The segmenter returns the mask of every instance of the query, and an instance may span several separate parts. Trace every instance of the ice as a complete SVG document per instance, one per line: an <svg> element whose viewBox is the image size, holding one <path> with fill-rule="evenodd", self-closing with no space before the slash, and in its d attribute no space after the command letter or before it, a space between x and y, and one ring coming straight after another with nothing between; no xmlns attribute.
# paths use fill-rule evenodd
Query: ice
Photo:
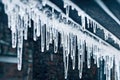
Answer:
<svg viewBox="0 0 120 80"><path fill-rule="evenodd" d="M75 63L76 59L75 61L76 57L75 58L76 54L76 41L77 39L75 38L77 37L71 34L70 35L70 39L67 41L69 41L68 45L69 43L69 47L70 51L69 49L71 56L70 54L72 62L72 67L74 71L75 68Z"/></svg>
<svg viewBox="0 0 120 80"><path fill-rule="evenodd" d="M42 3L43 7L44 5L45 7L47 0L43 0Z"/></svg>
<svg viewBox="0 0 120 80"><path fill-rule="evenodd" d="M33 35L33 40L36 41L37 39L37 24L38 23L34 22L34 26Z"/></svg>
<svg viewBox="0 0 120 80"><path fill-rule="evenodd" d="M41 3L40 6L42 6L40 10L37 7L37 2L35 1L31 2L27 2L31 4L25 4L18 0L15 2L10 2L10 0L6 1L2 0L5 6L5 11L8 16L8 27L10 28L12 37L12 46L13 48L17 48L17 55L18 61L17 65L19 71L20 69L21 71L22 67L23 41L28 39L28 28L33 28L33 40L36 41L38 37L40 37L41 45L41 52L43 52L46 50L44 49L49 50L49 46L50 44L54 44L54 53L58 53L58 46L62 47L63 49L63 59L64 67L65 79L67 79L69 63L69 58L71 58L72 62L72 66L73 70L75 69L76 65L77 64L78 64L79 76L79 78L82 78L83 66L84 61L85 63L85 58L87 58L87 67L90 68L91 66L91 57L93 57L94 61L94 62L100 70L100 74L99 76L100 80L102 80L103 76L103 73L106 75L106 80L111 80L111 69L115 68L114 75L115 73L115 80L119 80L120 78L120 67L119 50L116 49L111 46L105 42L100 38L93 35L92 33L86 32L86 23L88 28L90 27L93 28L93 32L96 33L98 27L100 27L100 26L96 21L85 15L85 13L79 10L77 15L81 17L81 25L73 21L69 16L69 12L70 8L72 8L78 10L78 6L76 9L76 7L71 5L73 3L64 3L64 7L66 10L66 14L60 12L61 17L57 18L57 16L55 13L55 8L52 7L52 11L45 7L48 1L46 0ZM104 32L105 40L106 40L112 35L106 29L102 28ZM113 37L117 44L118 40L113 35ZM53 55L55 54L51 54L51 60L53 60ZM72 22L72 24L68 24L68 20ZM87 56L85 56L85 51L87 51ZM101 62L104 61L104 65L102 68L103 63ZM50 14L45 12L50 11ZM59 41L61 41L59 46L58 42ZM33 21L33 25L32 27L32 22L30 21ZM78 56L76 59L76 55ZM51 16L47 16L50 15L51 13ZM94 39L97 38L98 40ZM104 68L104 72L101 71L103 71ZM84 19L86 18L87 20Z"/></svg>
<svg viewBox="0 0 120 80"><path fill-rule="evenodd" d="M11 16L11 21L10 19L12 26L11 25L12 37L12 47L15 48L16 47L17 37L16 24L16 17L15 16L17 15L13 14ZM14 20L15 20L15 21L14 22ZM9 25L10 25L10 24L9 23Z"/></svg>
<svg viewBox="0 0 120 80"><path fill-rule="evenodd" d="M41 29L40 31L41 28L39 16L37 16L36 27L37 25L37 31L36 34L38 38L40 35L40 33Z"/></svg>
<svg viewBox="0 0 120 80"><path fill-rule="evenodd" d="M64 47L63 52L63 57L64 67L65 79L67 79L68 71L69 60L69 56L67 50L66 51Z"/></svg>
<svg viewBox="0 0 120 80"><path fill-rule="evenodd" d="M82 12L81 17L82 26L83 30L85 29L85 16Z"/></svg>
<svg viewBox="0 0 120 80"><path fill-rule="evenodd" d="M81 16L81 12L78 12L78 16Z"/></svg>
<svg viewBox="0 0 120 80"><path fill-rule="evenodd" d="M66 3L64 3L64 8L66 8L68 4Z"/></svg>
<svg viewBox="0 0 120 80"><path fill-rule="evenodd" d="M80 80L82 77L83 65L84 53L84 44L82 40L78 39L78 64L79 76Z"/></svg>
<svg viewBox="0 0 120 80"><path fill-rule="evenodd" d="M30 10L29 9L28 16L28 25L30 29L31 27L31 15L32 15Z"/></svg>
<svg viewBox="0 0 120 80"><path fill-rule="evenodd" d="M71 9L74 10L75 8L71 6Z"/></svg>
<svg viewBox="0 0 120 80"><path fill-rule="evenodd" d="M91 47L87 47L87 67L90 68L91 64L91 54L92 52Z"/></svg>
<svg viewBox="0 0 120 80"><path fill-rule="evenodd" d="M68 23L69 12L70 6L68 4L66 7L66 17L67 15L66 19L67 17L67 21Z"/></svg>
<svg viewBox="0 0 120 80"><path fill-rule="evenodd" d="M28 27L28 16L27 12L24 16L24 39L27 40Z"/></svg>
<svg viewBox="0 0 120 80"><path fill-rule="evenodd" d="M18 29L18 38L17 51L18 63L18 70L21 70L22 66L22 55L23 43L23 29L21 27L19 31Z"/></svg>
<svg viewBox="0 0 120 80"><path fill-rule="evenodd" d="M76 59L75 61L76 57L75 58L76 54L76 36L74 36L73 39L73 56L72 54L73 58L72 62L73 68L74 70L75 68L75 63Z"/></svg>
<svg viewBox="0 0 120 80"><path fill-rule="evenodd" d="M90 25L90 21L87 17L87 26L89 29Z"/></svg>
<svg viewBox="0 0 120 80"><path fill-rule="evenodd" d="M11 28L11 13L9 13L8 18L8 28Z"/></svg>
<svg viewBox="0 0 120 80"><path fill-rule="evenodd" d="M104 59L104 74L106 74L106 59Z"/></svg>
<svg viewBox="0 0 120 80"><path fill-rule="evenodd" d="M50 42L52 45L53 37L52 28L50 26Z"/></svg>
<svg viewBox="0 0 120 80"><path fill-rule="evenodd" d="M105 40L109 39L108 38L108 32L106 31L104 31Z"/></svg>
<svg viewBox="0 0 120 80"><path fill-rule="evenodd" d="M15 31L13 32L12 30L12 47L15 48L16 48L17 38L17 32Z"/></svg>
<svg viewBox="0 0 120 80"><path fill-rule="evenodd" d="M92 20L88 21L90 22L90 26L92 29L93 21Z"/></svg>
<svg viewBox="0 0 120 80"><path fill-rule="evenodd" d="M70 49L71 59L73 59L73 34L70 34Z"/></svg>
<svg viewBox="0 0 120 80"><path fill-rule="evenodd" d="M46 27L46 50L49 50L50 38L50 34L51 36L50 32L50 28L49 25L50 27L48 20L47 21L48 25Z"/></svg>
<svg viewBox="0 0 120 80"><path fill-rule="evenodd" d="M93 32L96 33L96 26L97 26L94 22L93 24Z"/></svg>
<svg viewBox="0 0 120 80"><path fill-rule="evenodd" d="M28 27L29 26L25 25L24 30L24 39L27 40L28 31Z"/></svg>
<svg viewBox="0 0 120 80"><path fill-rule="evenodd" d="M18 55L17 54L18 58L17 56L18 60L18 70L20 71L22 68L22 48L18 47L17 51Z"/></svg>
<svg viewBox="0 0 120 80"><path fill-rule="evenodd" d="M54 44L54 52L57 53L58 49L58 31L56 29L55 31L54 35L55 33Z"/></svg>
<svg viewBox="0 0 120 80"><path fill-rule="evenodd" d="M45 44L45 27L46 25L45 24L41 24L41 52L44 52ZM41 23L42 23L42 22L41 21Z"/></svg>

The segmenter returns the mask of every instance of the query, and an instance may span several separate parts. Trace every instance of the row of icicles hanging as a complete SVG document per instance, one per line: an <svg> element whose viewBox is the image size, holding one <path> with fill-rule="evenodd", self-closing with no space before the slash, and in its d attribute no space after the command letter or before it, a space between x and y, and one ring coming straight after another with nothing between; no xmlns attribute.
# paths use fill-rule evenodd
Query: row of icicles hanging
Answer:
<svg viewBox="0 0 120 80"><path fill-rule="evenodd" d="M79 7L70 0L65 0L63 1L64 3L64 7L65 9L67 5L71 6L71 10L76 10L78 12L78 16L81 17L81 19L84 19L84 18L85 17L87 18L86 23L87 23L87 27L90 28L90 27L93 28L93 32L96 33L96 29L98 29L103 30L104 34L104 38L105 40L109 40L109 38L113 40L114 44L117 44L119 47L120 49L120 40L114 35L100 24L94 19L92 18L87 14ZM85 25L85 24L84 20L83 20L82 24L83 22L83 25ZM85 29L85 26L83 26L83 29ZM83 14L85 15L81 15L81 13ZM82 18L82 17L80 16L85 16Z"/></svg>
<svg viewBox="0 0 120 80"><path fill-rule="evenodd" d="M86 45L87 57L87 65L89 69L91 66L91 56L93 57L94 61L98 68L102 65L101 62L102 61L104 60L104 74L106 74L106 80L111 80L111 68L112 70L114 65L115 69L115 80L119 80L120 78L119 73L120 75L120 67L119 51L115 50L116 49L111 50L111 47L105 45L99 42L92 37L81 31L80 28L81 27L82 27L84 31L85 27L85 18L84 14L79 12L79 15L81 15L82 26L78 25L80 26L75 25L74 22L69 21L69 8L71 8L67 5L65 6L66 10L66 15L64 18L61 14L61 16L56 16L54 8L52 8L51 12L48 8L44 8L42 3L40 4L39 2L39 8L38 6L38 2L34 1L29 3L30 4L25 4L22 2L18 0L15 1L17 2L5 1L3 0L3 2L5 6L5 11L8 16L8 26L11 30L12 36L12 46L13 48L17 48L18 66L18 70L21 70L22 66L22 58L23 42L24 38L26 41L27 39L28 28L31 28L31 19L33 22L33 40L36 41L37 39L37 37L41 37L41 52L44 52L45 49L48 50L49 50L49 45L53 43L51 42L54 41L54 52L57 53L58 49L58 42L59 38L58 37L58 33L60 33L61 40L61 43L60 43L63 48L63 57L64 67L65 79L67 79L69 63L69 57L70 55L72 62L72 66L74 70L75 68L76 63L76 59L78 59L78 63L79 77L82 78L83 64L85 61L85 47ZM78 50L78 52L76 53L76 50ZM76 55L77 53L78 57L76 57ZM96 30L95 28L94 31Z"/></svg>

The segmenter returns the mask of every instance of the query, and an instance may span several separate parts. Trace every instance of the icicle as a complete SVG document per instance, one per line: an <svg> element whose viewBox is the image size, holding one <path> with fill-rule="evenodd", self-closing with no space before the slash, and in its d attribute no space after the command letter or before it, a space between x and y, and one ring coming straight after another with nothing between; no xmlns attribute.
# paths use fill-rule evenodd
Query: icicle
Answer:
<svg viewBox="0 0 120 80"><path fill-rule="evenodd" d="M53 33L54 33L55 23L55 19L53 18L55 18L54 14L55 16L54 9L53 7L52 9L52 22L53 30L52 28ZM53 34L53 35L54 35L54 34Z"/></svg>
<svg viewBox="0 0 120 80"><path fill-rule="evenodd" d="M83 66L84 56L84 44L82 40L78 39L78 64L79 76L80 80L82 77Z"/></svg>
<svg viewBox="0 0 120 80"><path fill-rule="evenodd" d="M45 24L41 24L41 52L44 52L45 42Z"/></svg>
<svg viewBox="0 0 120 80"><path fill-rule="evenodd" d="M15 48L16 47L17 37L16 24L16 14L12 14L11 17L11 25L10 23L12 34L12 47ZM14 22L14 20L15 20L15 21Z"/></svg>
<svg viewBox="0 0 120 80"><path fill-rule="evenodd" d="M81 17L81 21L83 30L85 30L85 16L82 12Z"/></svg>
<svg viewBox="0 0 120 80"><path fill-rule="evenodd" d="M113 67L113 57L110 57L110 69L114 68Z"/></svg>
<svg viewBox="0 0 120 80"><path fill-rule="evenodd" d="M24 39L27 40L28 27L28 17L27 13L24 17Z"/></svg>
<svg viewBox="0 0 120 80"><path fill-rule="evenodd" d="M40 31L41 27L40 23L41 25L39 16L37 16L37 22L36 20L37 24L36 23L37 27L37 33L36 34L38 38L40 36L40 32L41 30Z"/></svg>
<svg viewBox="0 0 120 80"><path fill-rule="evenodd" d="M8 28L11 28L11 14L13 13L9 13L8 16Z"/></svg>
<svg viewBox="0 0 120 80"><path fill-rule="evenodd" d="M28 13L29 11L28 16L28 20L29 18L28 22L29 28L31 28L31 24L32 14L31 10L29 8Z"/></svg>
<svg viewBox="0 0 120 80"><path fill-rule="evenodd" d="M98 50L98 48L97 48L96 52L96 56L97 60L96 58L97 62L97 66L99 69L100 65L100 54Z"/></svg>
<svg viewBox="0 0 120 80"><path fill-rule="evenodd" d="M52 8L52 20L51 24L49 24L50 29L49 27L50 37L50 42L48 43L51 43L51 45L54 37L54 25L55 27L54 22L54 8Z"/></svg>
<svg viewBox="0 0 120 80"><path fill-rule="evenodd" d="M48 18L47 21L48 25L46 25L46 50L49 50L50 36L50 25L48 21Z"/></svg>
<svg viewBox="0 0 120 80"><path fill-rule="evenodd" d="M81 16L81 12L78 12L78 16Z"/></svg>
<svg viewBox="0 0 120 80"><path fill-rule="evenodd" d="M76 36L74 36L73 41L73 56L72 54L73 58L72 63L73 67L73 71L75 68L75 57L76 53L75 55L76 51Z"/></svg>
<svg viewBox="0 0 120 80"><path fill-rule="evenodd" d="M50 32L48 31L46 31L46 50L49 50L49 46L50 38Z"/></svg>
<svg viewBox="0 0 120 80"><path fill-rule="evenodd" d="M58 47L58 31L56 29L55 31L54 35L55 33L54 45L54 52L57 53Z"/></svg>
<svg viewBox="0 0 120 80"><path fill-rule="evenodd" d="M97 46L95 45L93 45L93 52L94 64L98 63L97 62L97 55L96 57L97 53L96 50L97 52Z"/></svg>
<svg viewBox="0 0 120 80"><path fill-rule="evenodd" d="M17 54L18 58L18 63L17 67L19 71L21 70L22 66L22 48L18 47L17 53L18 55Z"/></svg>
<svg viewBox="0 0 120 80"><path fill-rule="evenodd" d="M90 26L88 27L92 28L92 26L93 22L89 19Z"/></svg>
<svg viewBox="0 0 120 80"><path fill-rule="evenodd" d="M42 5L45 6L46 6L47 0L42 0Z"/></svg>
<svg viewBox="0 0 120 80"><path fill-rule="evenodd" d="M93 32L96 33L96 25L94 21L93 24Z"/></svg>
<svg viewBox="0 0 120 80"><path fill-rule="evenodd" d="M90 23L90 21L87 17L87 26L89 29Z"/></svg>
<svg viewBox="0 0 120 80"><path fill-rule="evenodd" d="M41 16L40 14L41 24L41 32L40 30L41 34L41 52L44 52L45 46L45 41L46 33L45 35L46 31L45 29L47 28L47 22L46 24L47 18L47 16ZM50 35L53 34L52 30L50 34ZM45 14L45 12L42 13Z"/></svg>
<svg viewBox="0 0 120 80"><path fill-rule="evenodd" d="M67 45L68 41L67 43L68 37L68 35L66 34L64 34L64 44L63 44L66 51L67 52L68 50L68 46ZM67 54L67 55L68 55L69 54Z"/></svg>
<svg viewBox="0 0 120 80"><path fill-rule="evenodd" d="M71 34L70 35L70 42L68 44L70 43L69 47L70 45L70 51L72 62L73 71L75 68L75 57L76 53L75 55L76 51L76 36L75 36ZM69 41L69 40L68 39L68 41Z"/></svg>
<svg viewBox="0 0 120 80"><path fill-rule="evenodd" d="M16 29L15 27L15 31L12 31L12 48L15 48L16 47L17 39L17 34Z"/></svg>
<svg viewBox="0 0 120 80"><path fill-rule="evenodd" d="M66 8L68 4L64 2L64 8Z"/></svg>
<svg viewBox="0 0 120 80"><path fill-rule="evenodd" d="M68 51L63 48L63 57L64 67L65 75L65 79L67 79L68 71L69 58L69 55L67 55L68 53L66 52Z"/></svg>
<svg viewBox="0 0 120 80"><path fill-rule="evenodd" d="M106 74L106 58L104 56L104 74Z"/></svg>
<svg viewBox="0 0 120 80"><path fill-rule="evenodd" d="M71 58L73 61L73 34L70 34L70 45L71 49L70 47L71 51L70 49L71 54Z"/></svg>
<svg viewBox="0 0 120 80"><path fill-rule="evenodd" d="M37 32L36 22L34 22L34 26L33 35L33 40L36 41L37 39L36 31Z"/></svg>
<svg viewBox="0 0 120 80"><path fill-rule="evenodd" d="M23 28L19 28L20 30L18 32L18 43L17 50L18 56L17 54L18 60L18 70L21 70L22 66L22 55L23 43ZM22 26L22 25L21 24L21 26Z"/></svg>
<svg viewBox="0 0 120 80"><path fill-rule="evenodd" d="M24 35L24 39L27 40L28 28L29 27L25 26Z"/></svg>
<svg viewBox="0 0 120 80"><path fill-rule="evenodd" d="M104 31L105 39L106 41L108 38L108 32L106 31Z"/></svg>
<svg viewBox="0 0 120 80"><path fill-rule="evenodd" d="M106 80L110 80L110 71L109 60L109 56L106 56Z"/></svg>
<svg viewBox="0 0 120 80"><path fill-rule="evenodd" d="M61 46L63 46L64 42L64 32L61 32Z"/></svg>
<svg viewBox="0 0 120 80"><path fill-rule="evenodd" d="M50 28L50 42L52 45L53 37L52 28Z"/></svg>
<svg viewBox="0 0 120 80"><path fill-rule="evenodd" d="M68 23L69 12L70 6L68 4L66 7L66 17Z"/></svg>
<svg viewBox="0 0 120 80"><path fill-rule="evenodd" d="M64 67L65 75L65 79L67 79L68 69L69 56L69 53L67 49L68 49L67 42L68 44L67 39L68 41L67 37L68 39L67 35L64 35L64 33L60 36L65 36L62 38L64 42L62 43L63 47L63 55Z"/></svg>
<svg viewBox="0 0 120 80"><path fill-rule="evenodd" d="M70 53L70 34L67 34L67 38L68 36L67 41L67 49L69 55Z"/></svg>
<svg viewBox="0 0 120 80"><path fill-rule="evenodd" d="M75 63L76 59L75 61L76 57L76 39L77 37L71 34L70 35L70 43L69 47L70 45L70 50L72 62L72 67L74 71L75 68ZM69 40L68 39L68 41L69 41Z"/></svg>
<svg viewBox="0 0 120 80"><path fill-rule="evenodd" d="M36 19L37 17L35 13L36 12L32 12L32 18L34 22L33 23L33 40L36 41L37 39L37 26Z"/></svg>
<svg viewBox="0 0 120 80"><path fill-rule="evenodd" d="M72 5L71 9L74 10L75 9Z"/></svg>
<svg viewBox="0 0 120 80"><path fill-rule="evenodd" d="M91 51L89 45L87 48L87 67L90 68L91 64Z"/></svg>
<svg viewBox="0 0 120 80"><path fill-rule="evenodd" d="M116 79L117 80L119 80L120 79L120 75L119 66L119 61L117 60L118 58L116 55L115 60L115 69L116 75L115 73Z"/></svg>

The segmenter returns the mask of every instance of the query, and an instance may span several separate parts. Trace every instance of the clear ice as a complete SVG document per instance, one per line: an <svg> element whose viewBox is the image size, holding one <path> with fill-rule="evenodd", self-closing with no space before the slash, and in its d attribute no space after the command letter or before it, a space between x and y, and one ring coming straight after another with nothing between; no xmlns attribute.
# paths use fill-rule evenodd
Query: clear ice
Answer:
<svg viewBox="0 0 120 80"><path fill-rule="evenodd" d="M80 78L82 78L83 66L84 61L85 63L85 57L87 57L87 67L90 68L91 66L91 57L93 57L94 61L94 62L100 70L100 80L102 80L102 71L104 71L104 73L106 76L106 80L111 80L111 69L115 68L115 80L120 80L120 57L119 55L120 51L112 47L113 46L103 44L101 41L101 39L93 35L92 33L92 36L82 31L86 31L86 27L93 27L93 31L95 34L98 27L104 30L105 41L106 40L107 40L109 36L107 35L113 35L107 31L102 27L94 20L87 15L77 7L71 2L66 0L64 2L64 7L66 10L66 14L65 14L62 12L60 12L61 17L57 18L55 12L54 13L55 9L53 7L51 11L48 9L46 9L41 7L41 9L38 9L38 5L36 0L32 1L34 2L28 1L28 3L24 3L19 0L15 0L14 2L10 0L2 0L5 6L5 11L8 16L8 28L12 29L11 30L12 38L12 46L13 48L17 48L18 68L18 70L22 70L22 60L23 40L27 40L28 34L28 28L31 28L31 19L33 22L33 40L36 41L38 37L41 37L41 52L43 52L46 50L44 49L49 50L49 44L52 44L53 41L54 45L54 53L57 53L58 49L59 34L60 32L61 43L60 41L60 46L63 47L63 57L64 67L65 79L67 79L69 64L70 57L72 61L72 65L73 71L75 68L77 63L78 65L79 75ZM81 16L81 21L82 25L80 25L75 22L70 18L69 17L69 10L70 8L78 10L78 16ZM39 8L40 6L44 6L50 1L44 0L43 0L42 4L39 4ZM116 39L115 36L111 36L115 39L113 40L120 41ZM87 52L87 56L85 56L85 48ZM93 37L100 39L99 41L98 41ZM71 23L73 24L69 24L69 21L73 22ZM76 59L78 59L78 63L77 62L76 64ZM85 16L88 19L86 20L85 21ZM78 58L76 58L76 55L78 55ZM104 64L102 62L104 59ZM103 68L102 65L104 65L105 66ZM64 18L66 18L66 22L65 20ZM87 22L87 26L85 25ZM76 51L77 49L78 51L78 52ZM53 55L50 56L53 57ZM86 49L85 47L86 45Z"/></svg>

